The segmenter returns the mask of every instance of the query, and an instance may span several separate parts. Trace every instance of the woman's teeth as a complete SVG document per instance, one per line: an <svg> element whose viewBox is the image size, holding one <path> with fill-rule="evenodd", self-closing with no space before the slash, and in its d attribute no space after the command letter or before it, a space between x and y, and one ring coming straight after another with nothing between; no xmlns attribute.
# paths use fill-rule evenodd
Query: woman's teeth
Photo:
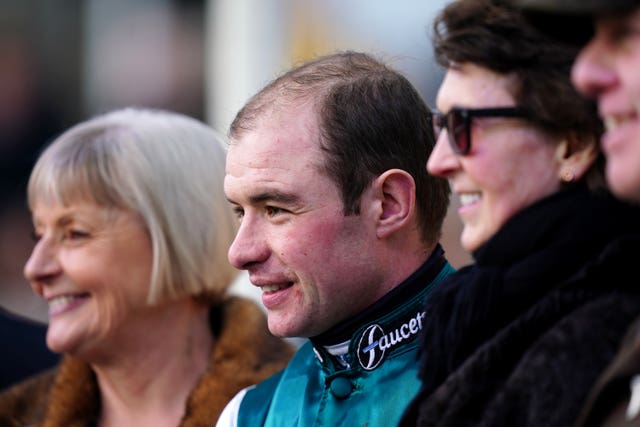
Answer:
<svg viewBox="0 0 640 427"><path fill-rule="evenodd" d="M62 295L52 298L48 300L49 312L50 316L51 315L57 314L75 306L82 303L78 301L88 298L88 294L79 294L75 295Z"/></svg>
<svg viewBox="0 0 640 427"><path fill-rule="evenodd" d="M459 195L460 202L462 206L465 206L473 203L479 200L480 200L481 197L479 193L465 193Z"/></svg>
<svg viewBox="0 0 640 427"><path fill-rule="evenodd" d="M78 299L82 298L78 296L64 295L66 296L60 296L52 299L48 301L49 308L52 309L56 309L69 304L77 299Z"/></svg>

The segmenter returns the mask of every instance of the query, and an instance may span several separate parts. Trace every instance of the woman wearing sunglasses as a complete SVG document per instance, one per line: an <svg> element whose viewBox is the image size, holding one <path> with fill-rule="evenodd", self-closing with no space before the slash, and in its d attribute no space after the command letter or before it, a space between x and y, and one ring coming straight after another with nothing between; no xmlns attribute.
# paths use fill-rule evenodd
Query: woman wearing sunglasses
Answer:
<svg viewBox="0 0 640 427"><path fill-rule="evenodd" d="M602 157L596 144L602 129L593 104L581 98L572 88L569 72L576 50L571 46L554 44L526 24L518 12L490 0L460 0L448 5L434 21L436 59L448 70L437 95L437 112L432 116L438 141L426 165L430 173L447 178L460 201L458 212L464 226L461 236L462 246L473 254L475 264L459 270L433 292L426 309L421 368L422 389L406 413L401 425L440 426L571 426L590 387L615 352L626 325L640 310L640 294L626 277L634 277L634 267L626 261L638 250L625 242L625 235L639 231L638 211L613 199L604 187Z"/></svg>

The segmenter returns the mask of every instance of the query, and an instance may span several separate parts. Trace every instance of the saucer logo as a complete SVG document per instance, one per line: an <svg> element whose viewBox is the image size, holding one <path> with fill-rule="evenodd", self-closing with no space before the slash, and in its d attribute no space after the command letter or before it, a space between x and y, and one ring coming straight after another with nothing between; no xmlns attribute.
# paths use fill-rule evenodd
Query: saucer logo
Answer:
<svg viewBox="0 0 640 427"><path fill-rule="evenodd" d="M384 359L387 349L391 349L403 342L410 342L415 338L423 326L422 322L425 316L425 312L418 312L404 323L400 323L398 327L387 334L379 324L375 324L369 325L364 331L357 346L357 355L360 365L366 370L372 370L379 366Z"/></svg>
<svg viewBox="0 0 640 427"><path fill-rule="evenodd" d="M360 339L358 346L358 351L357 353L359 361L362 367L367 370L374 370L382 361L386 350L379 348L380 339L384 336L384 332L381 326L377 324L372 324L365 330Z"/></svg>

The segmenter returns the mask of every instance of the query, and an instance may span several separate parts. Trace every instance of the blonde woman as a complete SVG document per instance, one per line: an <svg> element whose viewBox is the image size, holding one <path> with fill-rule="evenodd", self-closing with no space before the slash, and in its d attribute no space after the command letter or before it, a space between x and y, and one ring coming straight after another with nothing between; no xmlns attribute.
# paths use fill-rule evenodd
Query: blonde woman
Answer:
<svg viewBox="0 0 640 427"><path fill-rule="evenodd" d="M251 302L225 296L236 271L227 263L226 254L235 232L235 219L224 198L223 189L225 150L214 131L194 119L163 111L123 109L78 124L59 137L42 153L32 172L28 187L28 201L32 213L36 243L24 271L34 291L49 303L48 348L65 356L56 369L17 385L0 396L0 419L17 425L72 426L190 426L213 425L224 405L237 391L264 378L284 366L291 353L288 345L268 334L264 313Z"/></svg>

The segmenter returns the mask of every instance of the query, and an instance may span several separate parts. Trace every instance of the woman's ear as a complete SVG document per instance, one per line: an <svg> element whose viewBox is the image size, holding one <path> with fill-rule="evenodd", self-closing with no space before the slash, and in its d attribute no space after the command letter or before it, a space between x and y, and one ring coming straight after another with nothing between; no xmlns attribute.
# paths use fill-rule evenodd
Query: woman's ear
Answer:
<svg viewBox="0 0 640 427"><path fill-rule="evenodd" d="M591 142L580 141L574 132L560 142L556 152L556 157L559 163L559 177L562 182L568 183L582 179L587 172L597 159L599 152L598 144L595 138L591 138Z"/></svg>
<svg viewBox="0 0 640 427"><path fill-rule="evenodd" d="M415 208L415 182L412 176L406 171L399 169L392 169L386 171L375 179L373 184L373 188L375 196L378 200L380 208L377 214L376 223L377 236L381 238L385 237L404 227L411 221L413 221Z"/></svg>

